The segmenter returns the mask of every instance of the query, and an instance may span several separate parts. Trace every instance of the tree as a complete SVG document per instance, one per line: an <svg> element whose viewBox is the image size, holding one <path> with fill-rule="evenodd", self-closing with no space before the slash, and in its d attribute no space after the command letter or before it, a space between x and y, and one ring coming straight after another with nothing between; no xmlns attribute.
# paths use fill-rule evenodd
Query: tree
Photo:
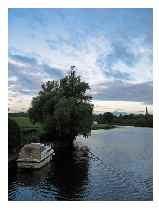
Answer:
<svg viewBox="0 0 159 208"><path fill-rule="evenodd" d="M113 113L109 112L105 112L103 115L103 121L104 123L108 122L112 122L114 115L113 117Z"/></svg>
<svg viewBox="0 0 159 208"><path fill-rule="evenodd" d="M47 135L51 140L56 139L72 143L74 139L75 139L77 135L82 135L86 137L88 136L91 130L93 105L90 103L91 99L91 96L87 95L86 91L90 89L89 85L81 80L80 76L76 76L76 73L73 66L70 71L68 75L67 75L62 79L57 81L53 80L42 84L42 89L37 96L33 98L32 102L31 107L28 112L29 112L29 116L34 123L39 122L42 124Z"/></svg>

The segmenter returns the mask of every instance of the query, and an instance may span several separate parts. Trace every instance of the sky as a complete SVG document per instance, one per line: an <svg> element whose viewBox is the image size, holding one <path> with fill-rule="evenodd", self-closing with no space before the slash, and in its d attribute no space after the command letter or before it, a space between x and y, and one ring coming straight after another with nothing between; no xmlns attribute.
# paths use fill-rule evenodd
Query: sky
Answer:
<svg viewBox="0 0 159 208"><path fill-rule="evenodd" d="M11 112L16 112L25 111L29 108L33 96L37 95L42 83L48 80L55 80L63 78L68 72L72 64L77 67L77 72L84 81L88 82L91 88L90 94L93 95L94 113L112 112L145 113L145 107L148 106L149 112L152 112L152 100L153 82L152 77L153 63L153 36L152 32L153 22L153 16L152 9L78 9L64 9L9 9L8 29L9 33L8 64L8 80L9 108Z"/></svg>

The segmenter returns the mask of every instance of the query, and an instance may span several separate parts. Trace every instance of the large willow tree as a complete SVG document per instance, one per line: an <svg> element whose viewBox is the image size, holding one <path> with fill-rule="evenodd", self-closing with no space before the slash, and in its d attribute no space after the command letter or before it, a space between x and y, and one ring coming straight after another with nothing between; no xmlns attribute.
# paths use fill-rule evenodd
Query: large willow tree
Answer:
<svg viewBox="0 0 159 208"><path fill-rule="evenodd" d="M76 136L81 135L87 137L91 131L93 106L90 102L92 97L87 95L87 90L90 89L89 85L81 80L80 76L77 76L73 65L69 74L62 79L57 81L49 81L41 85L42 89L37 96L33 98L31 106L29 110L29 115L31 119L34 123L38 122L42 124L46 133L47 137L50 140L58 139L67 142L72 143Z"/></svg>

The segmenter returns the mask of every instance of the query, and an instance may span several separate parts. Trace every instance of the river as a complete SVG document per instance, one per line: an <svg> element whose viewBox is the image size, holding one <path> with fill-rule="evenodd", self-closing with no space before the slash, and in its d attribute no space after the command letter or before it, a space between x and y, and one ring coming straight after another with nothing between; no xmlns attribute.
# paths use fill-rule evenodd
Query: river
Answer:
<svg viewBox="0 0 159 208"><path fill-rule="evenodd" d="M80 137L77 139L71 152L63 152L62 154L58 155L46 166L39 170L20 170L13 166L14 167L9 168L9 173L8 196L9 200L35 200L33 201L40 200L44 201L49 200L121 200L153 200L153 141L152 128L128 127L118 127L118 128L107 130L93 130L91 136L87 139Z"/></svg>

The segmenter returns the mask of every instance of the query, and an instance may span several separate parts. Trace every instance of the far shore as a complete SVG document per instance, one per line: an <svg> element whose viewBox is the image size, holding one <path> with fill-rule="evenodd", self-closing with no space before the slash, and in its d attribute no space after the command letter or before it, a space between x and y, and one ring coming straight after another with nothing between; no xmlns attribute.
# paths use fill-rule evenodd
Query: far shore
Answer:
<svg viewBox="0 0 159 208"><path fill-rule="evenodd" d="M92 126L92 130L98 130L102 129L107 130L115 128L127 126L134 127L149 128L154 128L150 126L135 125L132 125L128 124L128 125L114 124L96 124Z"/></svg>

